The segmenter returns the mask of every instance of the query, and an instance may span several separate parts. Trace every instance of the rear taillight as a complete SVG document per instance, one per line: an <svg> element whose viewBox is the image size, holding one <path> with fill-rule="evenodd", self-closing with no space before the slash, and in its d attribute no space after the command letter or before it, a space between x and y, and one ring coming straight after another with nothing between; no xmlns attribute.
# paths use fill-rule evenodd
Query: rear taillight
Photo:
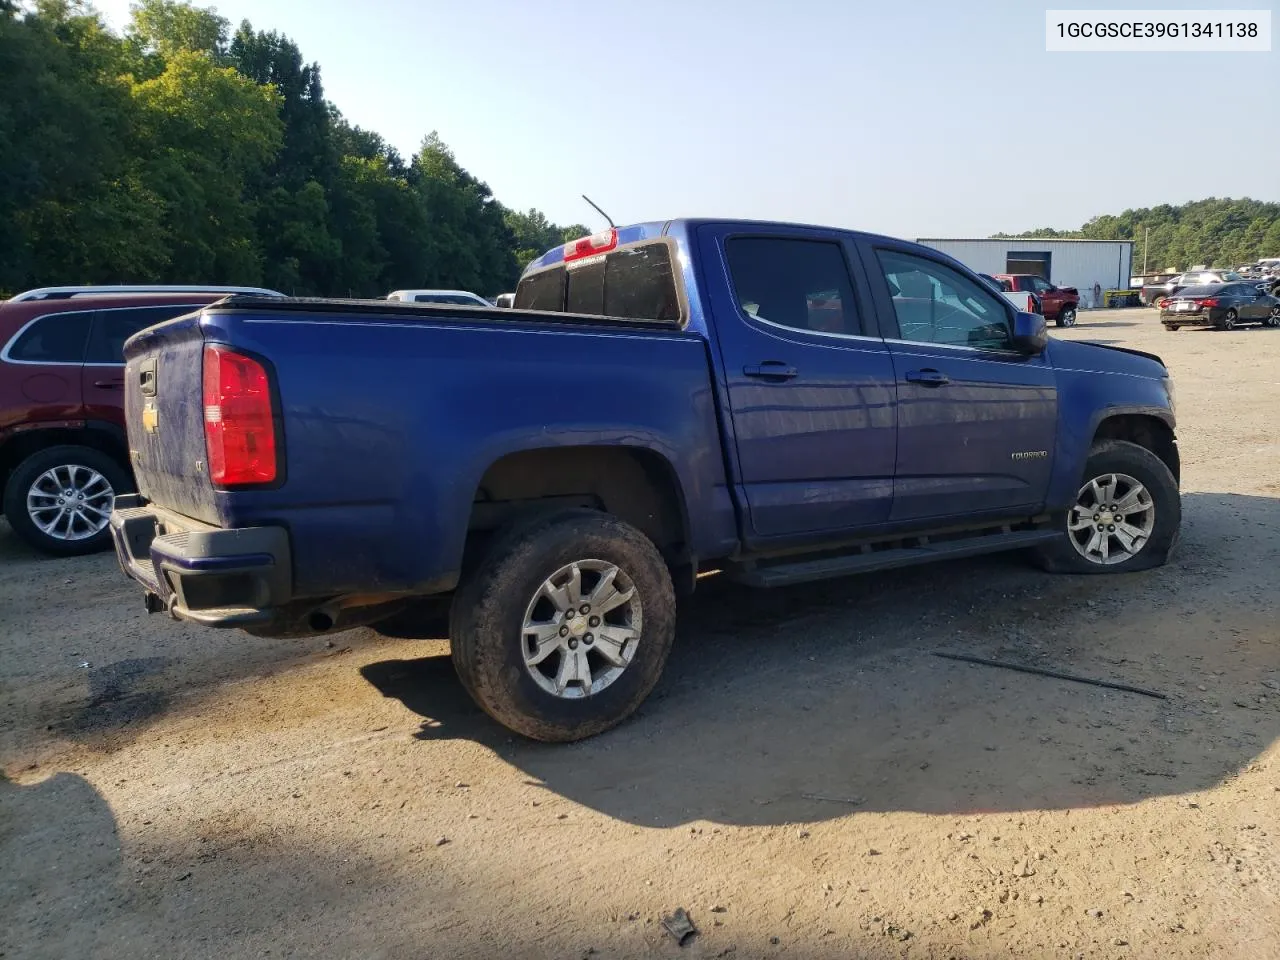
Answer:
<svg viewBox="0 0 1280 960"><path fill-rule="evenodd" d="M277 478L277 444L269 375L262 364L225 346L209 344L203 350L203 395L204 425L210 478L215 485L226 487L270 483Z"/></svg>
<svg viewBox="0 0 1280 960"><path fill-rule="evenodd" d="M1215 307L1219 306L1219 300L1215 298L1196 299L1194 302L1203 307Z"/></svg>
<svg viewBox="0 0 1280 960"><path fill-rule="evenodd" d="M591 256L608 252L616 248L618 243L617 230L612 229L564 244L564 261L569 262Z"/></svg>
<svg viewBox="0 0 1280 960"><path fill-rule="evenodd" d="M1166 307L1170 302L1169 298L1159 298L1157 301L1157 306L1162 309Z"/></svg>

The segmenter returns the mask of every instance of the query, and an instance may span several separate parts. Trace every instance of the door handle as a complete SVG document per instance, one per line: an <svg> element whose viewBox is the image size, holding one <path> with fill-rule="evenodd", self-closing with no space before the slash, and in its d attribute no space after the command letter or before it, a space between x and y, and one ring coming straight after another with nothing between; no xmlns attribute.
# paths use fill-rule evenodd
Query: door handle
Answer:
<svg viewBox="0 0 1280 960"><path fill-rule="evenodd" d="M798 374L798 369L781 361L765 361L758 364L747 365L743 367L743 374L749 377L779 381L794 379Z"/></svg>
<svg viewBox="0 0 1280 960"><path fill-rule="evenodd" d="M122 388L124 384L123 380L99 380L92 383L96 387L106 389L117 389Z"/></svg>
<svg viewBox="0 0 1280 960"><path fill-rule="evenodd" d="M950 383L949 377L943 373L933 369L908 371L905 375L905 379L910 382L932 387L938 387Z"/></svg>

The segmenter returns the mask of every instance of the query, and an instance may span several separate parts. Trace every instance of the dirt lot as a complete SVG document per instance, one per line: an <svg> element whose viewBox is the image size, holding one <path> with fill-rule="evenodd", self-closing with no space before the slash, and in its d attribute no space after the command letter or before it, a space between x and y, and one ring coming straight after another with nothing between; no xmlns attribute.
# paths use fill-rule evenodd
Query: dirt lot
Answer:
<svg viewBox="0 0 1280 960"><path fill-rule="evenodd" d="M61 562L33 557L0 527L0 957L622 958L627 957L1280 957L1280 331L1163 333L1150 310L1089 313L1068 336L1158 351L1178 378L1186 517L1181 550L1168 568L1121 578L1048 577L1009 557L965 562L762 594L711 581L685 608L677 647L660 688L633 722L587 743L549 748L513 739L470 705L452 674L445 641L351 632L326 640L271 642L151 619L109 555ZM935 648L1007 658L1166 691L1167 701L933 658ZM661 932L660 916L683 905L702 933L681 949Z"/></svg>

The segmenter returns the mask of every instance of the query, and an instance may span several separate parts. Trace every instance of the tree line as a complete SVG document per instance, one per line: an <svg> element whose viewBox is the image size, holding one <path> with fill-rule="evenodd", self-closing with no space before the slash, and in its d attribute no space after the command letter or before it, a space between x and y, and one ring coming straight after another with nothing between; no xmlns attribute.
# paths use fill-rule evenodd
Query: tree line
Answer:
<svg viewBox="0 0 1280 960"><path fill-rule="evenodd" d="M1229 267L1251 263L1263 257L1280 257L1280 204L1249 199L1209 198L1180 205L1164 205L1148 208L1126 210L1118 215L1103 215L1092 218L1077 230L1038 229L1018 234L995 233L994 238L1007 239L1045 237L1135 241L1133 263L1135 273L1142 271L1144 259L1151 274L1169 267L1179 272L1197 265Z"/></svg>
<svg viewBox="0 0 1280 960"><path fill-rule="evenodd" d="M373 296L404 287L459 288L489 295L512 290L525 263L553 246L590 232L580 224L559 227L536 210L517 212L502 205L484 182L466 170L434 131L407 161L378 134L349 123L325 96L319 64L307 62L294 42L279 33L258 31L246 20L235 29L215 12L172 0L140 0L123 34L114 33L84 0L38 0L28 9L0 0L0 291L15 292L32 286L89 283L206 283L263 285L296 295Z"/></svg>

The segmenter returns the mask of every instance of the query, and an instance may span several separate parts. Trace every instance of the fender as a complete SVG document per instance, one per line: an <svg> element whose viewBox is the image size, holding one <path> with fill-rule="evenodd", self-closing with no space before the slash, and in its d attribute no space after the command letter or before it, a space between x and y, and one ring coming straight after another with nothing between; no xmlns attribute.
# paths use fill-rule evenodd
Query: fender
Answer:
<svg viewBox="0 0 1280 960"><path fill-rule="evenodd" d="M1064 419L1058 437L1056 462L1059 466L1054 476L1046 503L1046 511L1053 512L1067 509L1073 503L1080 484L1080 475L1094 439L1105 421L1124 416L1143 416L1155 418L1174 431L1176 423L1174 414L1168 407L1137 403L1120 403L1095 410L1080 430L1070 428Z"/></svg>

